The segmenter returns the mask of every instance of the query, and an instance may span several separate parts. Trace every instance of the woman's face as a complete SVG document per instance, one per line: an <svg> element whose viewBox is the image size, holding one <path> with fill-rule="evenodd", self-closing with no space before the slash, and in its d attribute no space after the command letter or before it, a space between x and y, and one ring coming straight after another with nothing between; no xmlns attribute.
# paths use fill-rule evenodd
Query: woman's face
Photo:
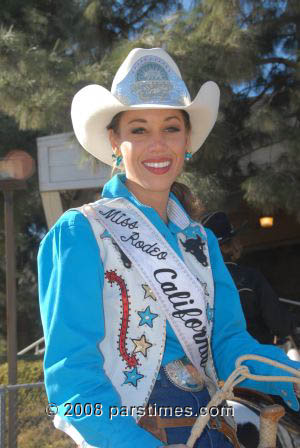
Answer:
<svg viewBox="0 0 300 448"><path fill-rule="evenodd" d="M135 110L122 113L119 126L119 131L116 133L111 130L110 137L114 152L121 152L125 169L128 186L134 184L149 192L169 191L172 184L182 169L184 161L185 152L188 148L189 138L189 133L186 129L183 116L180 110L166 109L151 109L147 110Z"/></svg>

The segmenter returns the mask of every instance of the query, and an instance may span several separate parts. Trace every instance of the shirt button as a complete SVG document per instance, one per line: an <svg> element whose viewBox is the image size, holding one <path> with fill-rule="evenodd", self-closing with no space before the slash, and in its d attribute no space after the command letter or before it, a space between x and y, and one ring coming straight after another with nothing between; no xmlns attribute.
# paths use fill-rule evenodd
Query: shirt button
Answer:
<svg viewBox="0 0 300 448"><path fill-rule="evenodd" d="M287 396L287 392L285 390L281 390L281 392L283 396Z"/></svg>

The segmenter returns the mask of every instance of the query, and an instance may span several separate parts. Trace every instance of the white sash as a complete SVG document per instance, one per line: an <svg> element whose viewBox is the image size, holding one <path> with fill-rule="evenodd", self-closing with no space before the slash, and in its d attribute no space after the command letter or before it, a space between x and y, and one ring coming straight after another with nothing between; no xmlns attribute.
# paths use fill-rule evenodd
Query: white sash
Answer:
<svg viewBox="0 0 300 448"><path fill-rule="evenodd" d="M83 213L101 223L109 232L134 265L153 291L160 303L161 307L173 329L189 359L198 370L204 370L209 354L209 338L203 287L201 285L161 234L139 209L125 198L117 198L113 199L103 199L91 205L82 206Z"/></svg>

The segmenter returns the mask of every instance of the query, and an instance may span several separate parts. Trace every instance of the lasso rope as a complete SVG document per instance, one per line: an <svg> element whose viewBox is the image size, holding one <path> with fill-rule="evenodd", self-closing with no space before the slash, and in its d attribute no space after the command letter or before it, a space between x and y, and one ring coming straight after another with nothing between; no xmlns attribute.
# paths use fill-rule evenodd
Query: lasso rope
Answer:
<svg viewBox="0 0 300 448"><path fill-rule="evenodd" d="M216 393L207 406L208 411L211 407L215 407L221 404L224 400L228 400L234 398L233 388L242 381L247 378L258 381L287 382L291 382L300 384L300 371L291 367L287 366L283 364L258 355L242 355L236 361L236 368L227 379L222 388L218 391ZM251 374L247 366L241 365L243 361L254 360L264 363L269 364L287 371L295 375L294 377L280 376L267 376ZM199 415L192 429L191 434L186 444L188 448L193 448L195 441L199 438L208 422L210 418L209 412L204 415Z"/></svg>

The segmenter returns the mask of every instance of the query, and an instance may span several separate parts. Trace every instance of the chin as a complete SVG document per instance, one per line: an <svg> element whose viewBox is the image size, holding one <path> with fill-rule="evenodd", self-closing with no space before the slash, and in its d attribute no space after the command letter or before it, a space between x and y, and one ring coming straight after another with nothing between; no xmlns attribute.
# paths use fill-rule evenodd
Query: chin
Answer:
<svg viewBox="0 0 300 448"><path fill-rule="evenodd" d="M172 185L175 180L174 178L170 179L152 179L149 181L143 180L138 184L145 190L151 192L162 192L169 191Z"/></svg>

